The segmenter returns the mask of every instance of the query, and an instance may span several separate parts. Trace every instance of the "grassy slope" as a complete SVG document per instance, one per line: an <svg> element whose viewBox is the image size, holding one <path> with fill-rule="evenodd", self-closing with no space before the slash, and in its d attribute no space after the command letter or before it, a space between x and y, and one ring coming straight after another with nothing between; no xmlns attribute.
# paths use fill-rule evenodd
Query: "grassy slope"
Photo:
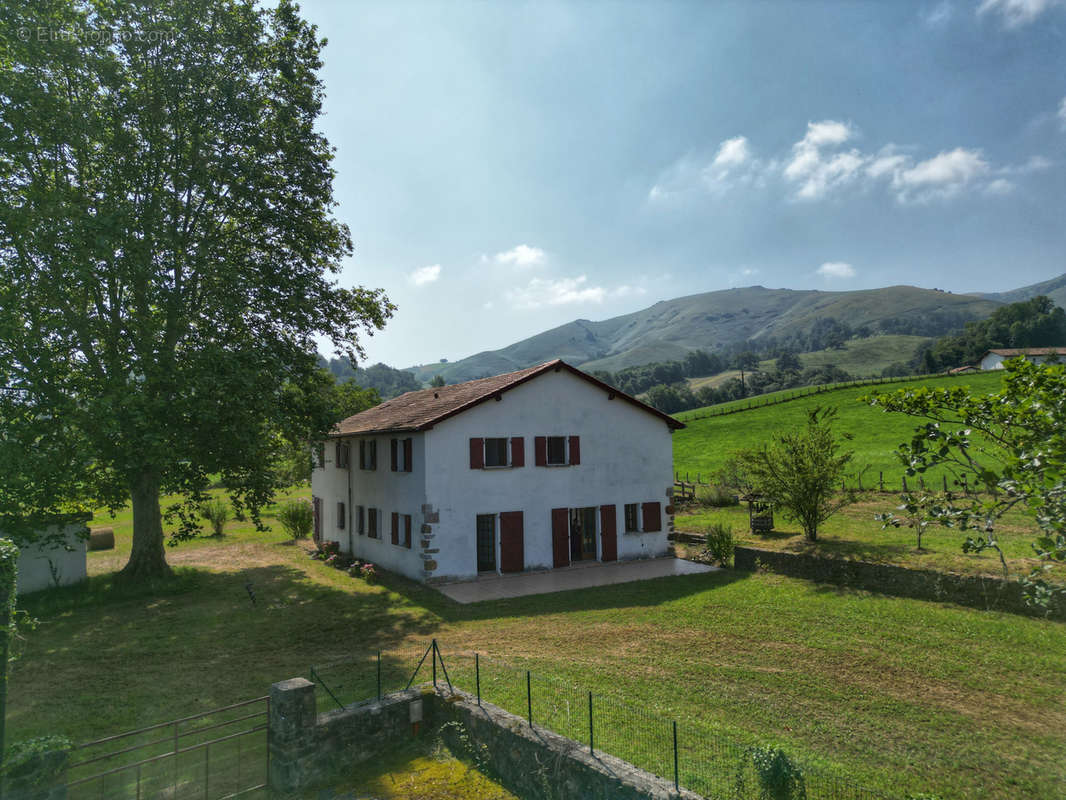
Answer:
<svg viewBox="0 0 1066 800"><path fill-rule="evenodd" d="M894 363L908 361L921 344L932 341L926 337L903 335L885 335L859 339L852 339L846 342L843 350L824 350L800 354L799 358L805 368L814 367L821 367L832 364L857 377L879 376L884 368ZM773 367L773 360L763 362L763 368L768 369Z"/></svg>
<svg viewBox="0 0 1066 800"><path fill-rule="evenodd" d="M918 421L904 415L888 414L859 402L859 398L877 391L892 391L913 386L949 387L968 386L975 392L992 392L1000 386L1002 375L994 372L955 378L931 378L893 384L845 388L739 413L695 420L706 408L678 414L678 418L686 422L687 428L674 433L674 468L683 474L709 476L725 462L731 452L760 444L774 434L803 425L810 409L817 407L834 406L838 408L838 431L852 433L855 437L848 446L855 451L854 463L858 467L868 467L864 480L868 486L883 470L886 482L898 486L904 471L892 451L910 437ZM747 403L739 401L712 408L723 408ZM753 400L761 402L774 396L768 395Z"/></svg>
<svg viewBox="0 0 1066 800"><path fill-rule="evenodd" d="M468 648L582 684L598 693L623 692L655 713L725 732L742 740L775 739L796 753L827 762L863 782L892 792L934 790L955 798L1060 798L1066 785L1061 755L1066 745L1063 676L1066 672L1066 625L826 587L776 576L722 572L460 607L427 588L390 575L373 587L308 559L302 548L285 544L281 533L246 539L236 525L222 542L208 541L169 552L179 577L168 586L142 592L110 590L107 568L117 560L107 553L92 553L90 585L25 598L42 625L26 636L23 655L13 666L9 699L10 740L60 730L79 740L175 717L262 694L272 681L307 674L310 666L380 649L409 648L437 635L448 653ZM128 551L129 528L118 524L119 551ZM243 588L250 579L260 602L252 607Z"/></svg>

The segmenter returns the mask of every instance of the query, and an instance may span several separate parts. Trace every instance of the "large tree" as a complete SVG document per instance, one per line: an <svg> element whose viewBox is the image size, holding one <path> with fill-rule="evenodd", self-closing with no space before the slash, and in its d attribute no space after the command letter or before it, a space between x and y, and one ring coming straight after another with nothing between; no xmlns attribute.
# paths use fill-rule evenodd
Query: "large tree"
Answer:
<svg viewBox="0 0 1066 800"><path fill-rule="evenodd" d="M267 9L249 0L42 0L34 3L0 2L0 386L6 386L2 437L30 452L40 437L49 440L53 471L64 476L51 487L36 485L38 506L60 506L68 486L114 507L131 498L134 521L133 548L123 576L142 580L166 574L160 493L179 493L190 511L213 473L220 473L239 509L256 515L277 484L272 464L285 443L325 430L331 423L333 394L321 390L314 337L324 337L350 359L362 356L358 337L381 327L393 308L380 290L340 287L334 276L352 249L348 229L334 218L332 148L315 127L322 100L320 38L289 0Z"/></svg>

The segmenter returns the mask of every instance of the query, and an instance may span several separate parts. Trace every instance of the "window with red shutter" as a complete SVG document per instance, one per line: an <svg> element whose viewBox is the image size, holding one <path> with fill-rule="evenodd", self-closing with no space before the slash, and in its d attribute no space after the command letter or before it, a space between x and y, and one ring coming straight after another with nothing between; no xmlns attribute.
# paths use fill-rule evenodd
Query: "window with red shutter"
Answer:
<svg viewBox="0 0 1066 800"><path fill-rule="evenodd" d="M524 467L524 441L523 437L511 437L511 467Z"/></svg>
<svg viewBox="0 0 1066 800"><path fill-rule="evenodd" d="M411 438L405 438L403 441L403 459L404 471L409 472L413 471L412 462L413 462L412 455L413 447Z"/></svg>
<svg viewBox="0 0 1066 800"><path fill-rule="evenodd" d="M643 528L643 532L654 532L661 531L662 527L661 512L661 505L659 502L642 504Z"/></svg>
<svg viewBox="0 0 1066 800"><path fill-rule="evenodd" d="M399 544L399 516L398 512L392 512L391 517L391 540L392 544L397 545Z"/></svg>
<svg viewBox="0 0 1066 800"><path fill-rule="evenodd" d="M412 545L412 516L408 514L403 516L404 530L404 539L403 544L407 549L411 549Z"/></svg>
<svg viewBox="0 0 1066 800"><path fill-rule="evenodd" d="M569 437L569 464L574 465L580 465L580 437L575 435Z"/></svg>
<svg viewBox="0 0 1066 800"><path fill-rule="evenodd" d="M399 466L398 461L398 440L393 437L390 441L390 461L391 459L390 469L394 472L398 471Z"/></svg>
<svg viewBox="0 0 1066 800"><path fill-rule="evenodd" d="M535 466L547 466L547 438L543 436L538 436L534 438L535 461Z"/></svg>
<svg viewBox="0 0 1066 800"><path fill-rule="evenodd" d="M469 445L470 469L482 469L484 465L483 440L482 438L470 438Z"/></svg>

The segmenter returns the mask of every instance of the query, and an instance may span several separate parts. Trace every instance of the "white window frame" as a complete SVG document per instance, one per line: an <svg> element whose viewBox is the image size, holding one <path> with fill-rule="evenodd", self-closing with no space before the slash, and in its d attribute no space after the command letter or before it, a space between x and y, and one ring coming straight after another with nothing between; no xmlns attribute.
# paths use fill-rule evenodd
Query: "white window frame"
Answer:
<svg viewBox="0 0 1066 800"><path fill-rule="evenodd" d="M569 439L571 438L567 435L545 435L545 466L552 467L566 466L570 465L570 448ZM550 460L550 443L552 439L562 439L563 443L563 461L559 462L554 462Z"/></svg>

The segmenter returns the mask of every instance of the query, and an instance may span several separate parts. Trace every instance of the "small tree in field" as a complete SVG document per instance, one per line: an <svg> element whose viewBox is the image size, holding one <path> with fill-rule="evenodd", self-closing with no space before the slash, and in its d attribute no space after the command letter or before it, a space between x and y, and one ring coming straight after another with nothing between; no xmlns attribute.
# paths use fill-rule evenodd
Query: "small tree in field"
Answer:
<svg viewBox="0 0 1066 800"><path fill-rule="evenodd" d="M909 442L902 443L896 451L910 475L921 475L933 468L947 471L957 489L941 498L922 491L904 494L904 510L924 522L975 532L962 543L964 552L996 551L1006 578L1007 564L997 536L998 524L1003 515L1015 509L1031 516L1040 530L1032 549L1045 564L1029 576L1030 602L1046 606L1057 590L1038 578L1046 566L1066 562L1066 365L1036 365L1023 360L1008 361L1002 390L986 396L973 395L967 387L903 390L867 398L872 405L923 420ZM896 524L892 514L883 514L886 524Z"/></svg>
<svg viewBox="0 0 1066 800"><path fill-rule="evenodd" d="M741 452L738 456L739 464L754 490L779 508L785 517L799 523L807 540L816 541L819 526L842 508L854 502L854 492L837 489L853 455L852 451L842 451L842 440L851 438L849 434L837 435L832 429L836 408L817 408L809 412L806 426L800 430L774 436L772 440L756 449Z"/></svg>

